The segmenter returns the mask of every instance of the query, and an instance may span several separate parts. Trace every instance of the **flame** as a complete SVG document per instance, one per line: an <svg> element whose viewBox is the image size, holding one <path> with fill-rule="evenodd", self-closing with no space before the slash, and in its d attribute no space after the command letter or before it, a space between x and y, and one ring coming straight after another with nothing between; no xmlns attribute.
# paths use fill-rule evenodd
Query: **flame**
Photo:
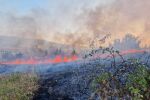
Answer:
<svg viewBox="0 0 150 100"><path fill-rule="evenodd" d="M64 56L58 55L52 59L50 59L46 58L48 59L38 60L34 58L32 58L25 60L18 59L13 61L4 62L0 62L1 64L14 65L21 65L25 64L30 65L47 64L51 64L64 63L71 62L79 60L78 56L77 55L73 55L68 57L69 56ZM122 55L133 54L140 53L144 53L145 51L146 50L141 50L131 49L133 50L129 50L121 51L120 54ZM99 55L95 55L94 58L103 58L110 57L113 55L105 54L101 54ZM117 56L117 54L114 55Z"/></svg>
<svg viewBox="0 0 150 100"><path fill-rule="evenodd" d="M29 64L29 65L42 64L52 64L59 63L72 62L78 60L78 57L75 55L73 55L69 57L66 56L64 57L60 55L58 55L52 59L37 60L37 59L32 58L25 60L18 59L13 61L4 62L0 62L1 64L14 65Z"/></svg>

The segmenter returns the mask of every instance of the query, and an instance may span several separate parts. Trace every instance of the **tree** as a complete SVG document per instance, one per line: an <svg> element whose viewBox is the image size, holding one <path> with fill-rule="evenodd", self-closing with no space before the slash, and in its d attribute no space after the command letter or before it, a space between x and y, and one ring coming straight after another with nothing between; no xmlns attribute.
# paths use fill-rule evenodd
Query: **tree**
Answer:
<svg viewBox="0 0 150 100"><path fill-rule="evenodd" d="M76 55L77 53L75 49L74 48L71 54L73 55Z"/></svg>
<svg viewBox="0 0 150 100"><path fill-rule="evenodd" d="M135 49L140 49L140 42L141 41L137 40L137 38L130 34L128 34L123 38L122 42L120 39L116 39L113 45L114 48L121 50Z"/></svg>

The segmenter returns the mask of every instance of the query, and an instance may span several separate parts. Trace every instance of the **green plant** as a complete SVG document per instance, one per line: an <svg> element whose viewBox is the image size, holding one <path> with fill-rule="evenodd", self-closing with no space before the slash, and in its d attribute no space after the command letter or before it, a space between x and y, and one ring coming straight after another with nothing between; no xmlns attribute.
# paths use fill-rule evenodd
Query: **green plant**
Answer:
<svg viewBox="0 0 150 100"><path fill-rule="evenodd" d="M112 60L108 60L111 62L111 67L114 71L115 72L110 72L112 71L108 70L96 77L92 84L92 85L94 88L94 94L97 94L101 99L105 99L118 98L123 99L121 98L127 99L142 100L140 99L148 100L150 97L150 85L149 87L150 81L150 69L148 69L148 65L145 64L138 59L130 58L126 60L120 53L119 51L115 50L112 48L104 48L100 47L100 48L96 50L92 50L90 54L86 55L86 57L91 56L92 56L100 51L104 54L104 53L109 54L109 58ZM116 55L117 56L121 58L121 59L118 63L116 59ZM124 83L122 80L120 79L124 79Z"/></svg>
<svg viewBox="0 0 150 100"><path fill-rule="evenodd" d="M1 75L0 78L0 100L30 100L34 94L33 95L34 91L38 88L37 82L38 78L37 75L29 73L23 73L25 74L17 73L12 73L14 74L6 75Z"/></svg>
<svg viewBox="0 0 150 100"><path fill-rule="evenodd" d="M106 99L114 97L117 98L126 98L136 100L149 100L150 96L150 69L145 65L138 60L136 59L129 59L128 61L127 59L128 64L125 64L127 68L133 68L135 69L130 72L127 72L125 68L123 72L117 71L113 74L109 72L105 72L103 73L94 80L93 83L95 87L94 88L95 93L99 95L102 99ZM122 77L126 74L127 74L125 83L123 86L122 83L119 79L120 78L124 78ZM123 68L122 66L121 68Z"/></svg>
<svg viewBox="0 0 150 100"><path fill-rule="evenodd" d="M107 80L111 77L111 73L106 72L104 73L103 73L94 80L98 83L103 83L105 81L109 81Z"/></svg>
<svg viewBox="0 0 150 100"><path fill-rule="evenodd" d="M139 65L134 72L128 75L128 82L127 80L126 88L130 91L131 95L134 99L143 99L145 100L150 98L150 85L149 87L150 81L150 70L148 68L147 69L145 65Z"/></svg>

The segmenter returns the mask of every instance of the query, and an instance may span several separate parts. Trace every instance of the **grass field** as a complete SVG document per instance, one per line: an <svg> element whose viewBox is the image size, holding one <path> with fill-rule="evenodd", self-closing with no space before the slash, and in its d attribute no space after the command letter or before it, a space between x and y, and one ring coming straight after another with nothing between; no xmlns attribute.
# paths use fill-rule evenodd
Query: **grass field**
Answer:
<svg viewBox="0 0 150 100"><path fill-rule="evenodd" d="M0 100L27 100L32 99L34 91L36 91L38 88L38 83L37 85L38 78L36 74L30 73L12 73L14 74L4 75L0 75Z"/></svg>

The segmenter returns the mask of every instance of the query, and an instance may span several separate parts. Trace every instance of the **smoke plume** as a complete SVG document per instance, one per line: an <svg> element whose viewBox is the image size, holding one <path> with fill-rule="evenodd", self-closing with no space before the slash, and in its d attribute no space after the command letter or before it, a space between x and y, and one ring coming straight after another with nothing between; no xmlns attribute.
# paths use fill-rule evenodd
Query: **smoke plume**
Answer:
<svg viewBox="0 0 150 100"><path fill-rule="evenodd" d="M140 42L141 40L140 46L143 47L149 47L150 45L150 19L149 21L150 14L148 13L150 8L150 1L148 0L122 0L111 0L114 2L104 5L100 5L100 4L93 9L88 8L86 9L81 9L81 13L79 15L75 16L75 19L76 23L74 23L74 27L78 27L78 30L75 31L67 34L60 34L52 38L54 38L58 41L62 41L64 43L69 43L73 45L79 46L88 46L89 42L92 40L96 39L100 39L104 37L108 34L112 35L111 36L111 38L106 39L106 41L105 45L109 46L108 45L113 43L116 39L120 39L121 40L128 34L130 34L137 38Z"/></svg>
<svg viewBox="0 0 150 100"><path fill-rule="evenodd" d="M101 6L97 6L95 9L89 10L90 9L85 10L81 16L80 17L82 18L81 21L83 29L92 34L94 37L95 33L101 35L110 33L111 34L111 38L110 42L114 41L116 39L122 39L127 34L131 34L141 40L141 46L150 46L150 22L149 17L150 19L150 13L148 13L150 8L150 1L148 0L115 0L114 2L108 5ZM85 20L82 20L83 19Z"/></svg>
<svg viewBox="0 0 150 100"><path fill-rule="evenodd" d="M17 36L17 37L34 39L32 43L31 41L32 46L37 44L36 41L37 39L44 40L52 41L65 44L69 44L75 46L81 47L85 47L89 44L92 39L98 38L100 39L104 37L108 34L110 34L111 38L106 39L107 45L111 43L116 39L120 39L122 40L126 35L127 34L131 34L141 41L141 47L150 46L150 19L149 21L150 15L149 11L150 7L150 1L148 0L112 0L112 2L104 5L100 4L98 4L94 7L90 8L85 5L82 8L78 9L80 8L74 6L74 10L69 10L65 12L65 11L61 10L61 7L64 9L68 8L64 6L59 7L61 14L57 14L55 15L57 19L54 18L54 15L52 15L47 10L38 8L36 9L32 9L28 14L22 15L18 15L17 13L13 12L9 13L9 12L6 13L0 12L0 16L1 20L0 29L0 35ZM22 41L18 41L14 43L16 44L14 45L22 45ZM64 17L68 17L68 21L67 18L62 18ZM78 10L80 12L75 12Z"/></svg>

